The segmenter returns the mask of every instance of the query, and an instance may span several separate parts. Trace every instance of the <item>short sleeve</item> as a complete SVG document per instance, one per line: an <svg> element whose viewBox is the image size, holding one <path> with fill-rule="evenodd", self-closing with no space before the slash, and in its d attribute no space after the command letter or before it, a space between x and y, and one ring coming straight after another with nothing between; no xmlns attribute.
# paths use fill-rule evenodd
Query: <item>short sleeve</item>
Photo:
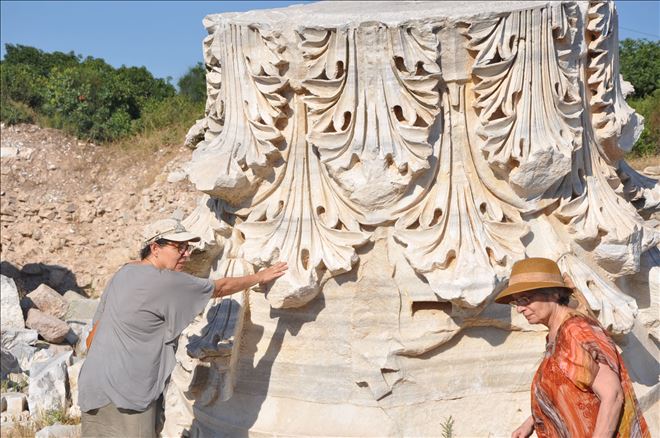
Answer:
<svg viewBox="0 0 660 438"><path fill-rule="evenodd" d="M166 342L170 342L177 338L186 326L188 326L197 315L202 312L212 296L214 289L214 285L212 281L208 279L202 279L185 273L177 272L170 272L164 285L162 309L167 328L166 337Z"/></svg>
<svg viewBox="0 0 660 438"><path fill-rule="evenodd" d="M593 323L583 317L573 317L565 322L561 330L561 337L557 345L556 357L559 367L569 379L582 391L586 391L590 389L597 374L601 363L609 366L617 375L619 374L618 357L615 344L599 325Z"/></svg>

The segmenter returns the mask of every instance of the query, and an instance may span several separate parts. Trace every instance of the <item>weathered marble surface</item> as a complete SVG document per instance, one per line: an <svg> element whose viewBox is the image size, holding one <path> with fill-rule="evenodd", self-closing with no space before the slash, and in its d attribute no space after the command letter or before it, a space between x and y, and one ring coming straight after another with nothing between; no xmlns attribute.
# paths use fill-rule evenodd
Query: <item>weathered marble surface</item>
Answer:
<svg viewBox="0 0 660 438"><path fill-rule="evenodd" d="M212 303L181 339L176 369L167 396L167 435L189 430L193 436L243 435L330 436L437 436L445 419L452 415L456 436L508 435L529 413L528 386L543 349L545 333L504 306L491 304L515 260L529 255L555 258L585 298L581 300L615 336L625 352L644 410L658 410L658 308L660 281L660 233L656 219L660 201L658 182L638 174L620 159L640 134L643 120L624 101L630 86L618 76L616 12L612 2L325 2L276 10L206 16L204 23L210 35L204 40L208 95L206 116L192 128L188 139L201 138L186 169L189 178L205 196L185 224L203 236L197 268L212 276L243 273L285 259L291 269L263 295L253 292ZM657 419L651 418L652 431L659 432Z"/></svg>

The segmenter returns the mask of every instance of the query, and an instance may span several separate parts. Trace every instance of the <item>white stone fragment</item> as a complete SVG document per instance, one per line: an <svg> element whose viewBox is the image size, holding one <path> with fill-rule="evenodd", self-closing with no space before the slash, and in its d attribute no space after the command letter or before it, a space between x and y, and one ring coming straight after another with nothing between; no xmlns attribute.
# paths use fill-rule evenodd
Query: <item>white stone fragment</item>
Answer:
<svg viewBox="0 0 660 438"><path fill-rule="evenodd" d="M3 412L10 416L15 418L19 418L22 413L27 409L27 399L25 394L18 392L9 392L1 394L2 400Z"/></svg>
<svg viewBox="0 0 660 438"><path fill-rule="evenodd" d="M29 370L34 355L36 351L35 345L38 339L38 334L36 330L26 329L20 329L16 330L3 330L1 334L1 341L2 349L10 352L17 360L22 371L26 371Z"/></svg>
<svg viewBox="0 0 660 438"><path fill-rule="evenodd" d="M78 379L80 372L82 366L84 362L84 359L78 359L72 364L67 368L67 373L68 377L70 400L70 405L68 409L68 415L72 418L80 418L82 413L78 404Z"/></svg>
<svg viewBox="0 0 660 438"><path fill-rule="evenodd" d="M35 438L79 438L81 433L81 425L65 425L57 423L46 427L40 430L35 434Z"/></svg>
<svg viewBox="0 0 660 438"><path fill-rule="evenodd" d="M0 322L2 330L15 329L23 329L25 325L22 312L20 305L20 301L17 288L13 279L0 274Z"/></svg>
<svg viewBox="0 0 660 438"><path fill-rule="evenodd" d="M13 158L17 156L19 152L18 148L16 147L4 146L0 148L0 158Z"/></svg>
<svg viewBox="0 0 660 438"><path fill-rule="evenodd" d="M186 178L186 173L183 171L173 171L168 174L167 178L167 182L172 183L174 183L182 181Z"/></svg>
<svg viewBox="0 0 660 438"><path fill-rule="evenodd" d="M65 352L55 356L47 358L43 361L34 361L30 369L30 374L28 394L28 404L31 415L37 416L49 411L63 411L67 406L68 379L67 368L71 360L72 352Z"/></svg>

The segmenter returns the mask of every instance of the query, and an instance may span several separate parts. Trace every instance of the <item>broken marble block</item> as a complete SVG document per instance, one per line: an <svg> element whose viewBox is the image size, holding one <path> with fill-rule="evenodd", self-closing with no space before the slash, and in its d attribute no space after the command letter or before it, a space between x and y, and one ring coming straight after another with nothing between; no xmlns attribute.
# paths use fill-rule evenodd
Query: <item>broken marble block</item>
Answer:
<svg viewBox="0 0 660 438"><path fill-rule="evenodd" d="M68 376L67 368L70 363L72 354L71 352L64 352L55 356L47 357L40 361L34 361L30 369L30 373L28 395L28 404L30 412L33 417L41 415L46 412L53 411L61 411L67 408Z"/></svg>
<svg viewBox="0 0 660 438"><path fill-rule="evenodd" d="M70 329L68 325L63 321L54 316L45 313L38 309L33 308L28 311L28 315L26 323L28 327L37 331L42 338L51 343L61 343L66 339Z"/></svg>
<svg viewBox="0 0 660 438"><path fill-rule="evenodd" d="M28 370L30 367L32 359L36 351L35 345L38 339L38 334L36 330L26 329L17 329L15 330L3 330L1 336L1 345L2 349L8 351L15 357L22 371Z"/></svg>
<svg viewBox="0 0 660 438"><path fill-rule="evenodd" d="M1 397L2 399L2 408L3 414L7 415L9 421L16 421L20 418L22 413L27 410L27 400L26 395L20 392L8 392L6 393L2 393Z"/></svg>
<svg viewBox="0 0 660 438"><path fill-rule="evenodd" d="M40 310L45 313L53 316L59 319L63 319L68 309L68 303L59 293L46 284L42 284L36 289L28 294L27 293L27 298Z"/></svg>
<svg viewBox="0 0 660 438"><path fill-rule="evenodd" d="M20 300L17 287L13 279L5 276L6 275L0 275L0 322L2 331L9 329L21 329L25 327L22 311L20 305Z"/></svg>

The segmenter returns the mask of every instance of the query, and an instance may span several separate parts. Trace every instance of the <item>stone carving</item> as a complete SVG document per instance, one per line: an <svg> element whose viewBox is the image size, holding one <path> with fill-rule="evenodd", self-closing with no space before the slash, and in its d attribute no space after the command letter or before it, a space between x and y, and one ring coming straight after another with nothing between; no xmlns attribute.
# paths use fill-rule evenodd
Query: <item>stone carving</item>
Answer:
<svg viewBox="0 0 660 438"><path fill-rule="evenodd" d="M284 259L290 270L262 296L251 293L212 304L181 340L179 360L168 395L168 434L211 435L221 429L229 435L247 429L290 435L347 434L349 429L322 421L314 403L360 419L365 428L349 432L382 435L428 435L434 432L418 422L406 420L406 405L431 413L487 412L473 397L506 393L506 406L522 404L535 359L544 342L517 314L490 302L505 282L512 262L527 255L554 258L573 279L586 304L612 334L634 338L649 357L657 357L657 348L643 333L658 325L647 296L657 293L660 231L652 217L660 205L658 181L638 174L621 159L640 134L643 120L624 103L630 87L619 77L615 9L610 2L476 2L354 3L324 2L279 10L207 16L204 23L210 34L204 41L208 96L206 118L198 122L188 137L202 137L185 172L204 196L185 224L204 237L196 260L199 271L215 276L250 271ZM518 419L459 425L462 435L508 434ZM295 427L262 411L297 408L314 413ZM475 363L472 347L517 377ZM521 342L519 363L504 357ZM452 386L447 379L471 375L478 383L460 379ZM654 386L658 385L643 377L642 389ZM487 348L469 339L488 339ZM497 333L510 333L510 339L499 340Z"/></svg>

